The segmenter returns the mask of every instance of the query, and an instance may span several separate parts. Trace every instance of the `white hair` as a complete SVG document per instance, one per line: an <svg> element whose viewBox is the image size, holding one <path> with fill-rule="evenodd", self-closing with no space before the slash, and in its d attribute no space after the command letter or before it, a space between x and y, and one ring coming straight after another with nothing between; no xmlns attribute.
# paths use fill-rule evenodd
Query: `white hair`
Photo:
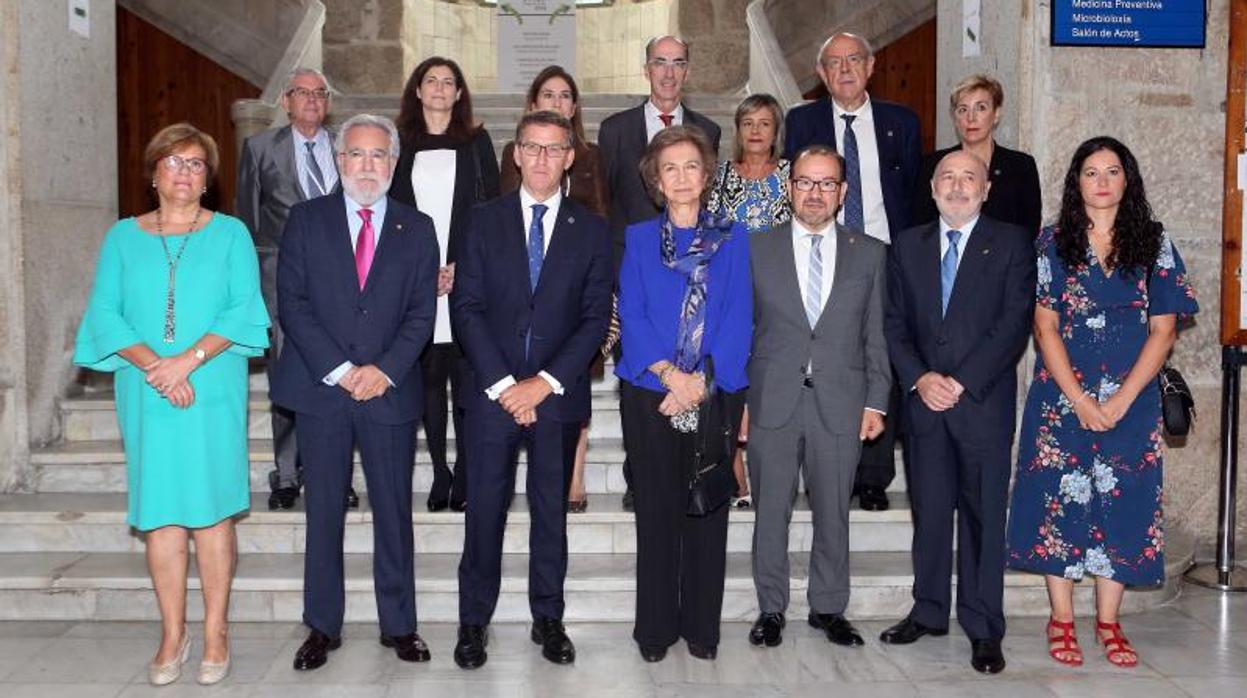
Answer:
<svg viewBox="0 0 1247 698"><path fill-rule="evenodd" d="M386 131L389 138L389 153L391 158L398 159L400 152L400 142L398 133L394 122L388 117L370 114L358 114L351 117L341 125L336 135L334 146L335 152L340 154L345 152L345 140L350 130L359 127L371 127Z"/></svg>
<svg viewBox="0 0 1247 698"><path fill-rule="evenodd" d="M295 87L294 83L297 78L305 76L314 76L321 80L325 88L331 95L337 93L334 89L323 72L317 69L308 67L297 67L288 75L283 93L287 93Z"/></svg>
<svg viewBox="0 0 1247 698"><path fill-rule="evenodd" d="M816 58L816 65L821 65L823 55L832 42L839 38L848 38L856 41L865 53L867 58L874 57L874 51L872 46L866 38L858 34L842 31L834 33L825 40L821 45Z"/></svg>

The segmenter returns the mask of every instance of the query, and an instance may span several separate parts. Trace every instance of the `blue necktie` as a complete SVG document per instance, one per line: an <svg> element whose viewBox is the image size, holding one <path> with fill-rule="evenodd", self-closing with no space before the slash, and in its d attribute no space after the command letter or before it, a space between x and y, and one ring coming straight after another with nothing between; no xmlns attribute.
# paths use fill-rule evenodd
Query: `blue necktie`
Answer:
<svg viewBox="0 0 1247 698"><path fill-rule="evenodd" d="M949 230L946 234L949 242L949 246L941 261L941 286L942 316L946 313L948 305L954 286L957 270L959 254L958 249L958 243L962 233L957 230Z"/></svg>
<svg viewBox="0 0 1247 698"><path fill-rule="evenodd" d="M822 286L822 258L820 245L823 235L809 234L811 247L808 266L805 299L805 309L811 329L815 327L821 314L822 308L821 290Z"/></svg>
<svg viewBox="0 0 1247 698"><path fill-rule="evenodd" d="M544 257L544 232L542 220L547 208L544 204L533 204L531 207L533 214L528 236L527 248L530 283L530 288L535 291L539 279Z"/></svg>
<svg viewBox="0 0 1247 698"><path fill-rule="evenodd" d="M852 127L857 115L845 114L841 117L845 122L845 128L843 140L843 151L848 189L844 205L845 215L844 224L852 230L865 233L863 199L859 155L857 139Z"/></svg>

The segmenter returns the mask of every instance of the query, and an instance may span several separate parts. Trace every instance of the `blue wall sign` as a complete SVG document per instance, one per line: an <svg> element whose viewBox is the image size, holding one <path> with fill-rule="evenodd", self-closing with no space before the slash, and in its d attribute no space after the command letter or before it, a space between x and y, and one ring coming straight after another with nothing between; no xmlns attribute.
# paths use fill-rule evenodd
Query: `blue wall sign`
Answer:
<svg viewBox="0 0 1247 698"><path fill-rule="evenodd" d="M1162 47L1171 48L1204 48L1207 11L1205 0L1052 0L1051 44L1055 46Z"/></svg>

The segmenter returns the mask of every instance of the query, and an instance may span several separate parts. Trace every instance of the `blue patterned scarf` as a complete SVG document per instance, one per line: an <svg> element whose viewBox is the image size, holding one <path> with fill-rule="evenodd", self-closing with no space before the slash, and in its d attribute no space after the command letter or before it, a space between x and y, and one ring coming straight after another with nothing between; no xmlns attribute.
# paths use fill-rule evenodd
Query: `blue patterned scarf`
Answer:
<svg viewBox="0 0 1247 698"><path fill-rule="evenodd" d="M708 270L710 262L722 244L731 238L732 219L715 216L703 209L699 214L693 240L684 255L677 255L675 234L668 210L664 209L660 222L660 247L663 264L687 278L687 283L681 308L674 365L682 372L692 372L700 362L706 312L705 308L706 290L709 277Z"/></svg>

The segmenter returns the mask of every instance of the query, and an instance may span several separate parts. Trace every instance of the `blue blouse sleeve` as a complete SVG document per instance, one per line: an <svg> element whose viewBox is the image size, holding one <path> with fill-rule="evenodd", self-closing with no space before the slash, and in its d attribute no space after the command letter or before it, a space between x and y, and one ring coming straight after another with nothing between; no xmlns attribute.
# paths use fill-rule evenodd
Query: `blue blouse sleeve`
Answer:
<svg viewBox="0 0 1247 698"><path fill-rule="evenodd" d="M623 348L624 363L630 370L620 371L620 376L634 383L642 377L650 365L663 359L671 359L672 348L663 346L652 320L644 280L645 273L655 271L648 268L642 258L649 247L643 237L650 232L646 223L629 226L626 232L627 240L619 278L618 313L621 325L620 341ZM624 369L622 364L617 370Z"/></svg>
<svg viewBox="0 0 1247 698"><path fill-rule="evenodd" d="M1163 233L1160 250L1152 272L1147 292L1149 316L1176 314L1180 324L1199 311L1193 288L1190 284L1183 261L1167 232Z"/></svg>
<svg viewBox="0 0 1247 698"><path fill-rule="evenodd" d="M260 290L258 262L254 245L245 227L237 219L225 217L229 237L227 297L225 305L214 321L209 332L230 340L231 344L227 351L249 357L259 356L269 344L267 329L270 323Z"/></svg>
<svg viewBox="0 0 1247 698"><path fill-rule="evenodd" d="M113 372L131 365L116 352L142 342L139 335L125 317L125 300L123 296L123 280L125 269L120 237L124 234L125 221L119 221L106 233L97 262L94 281L88 304L77 334L73 359L76 365L97 371Z"/></svg>
<svg viewBox="0 0 1247 698"><path fill-rule="evenodd" d="M1036 306L1059 313L1062 309L1062 298L1065 282L1065 271L1055 244L1055 228L1047 227L1042 230L1036 241L1036 261L1037 267Z"/></svg>

